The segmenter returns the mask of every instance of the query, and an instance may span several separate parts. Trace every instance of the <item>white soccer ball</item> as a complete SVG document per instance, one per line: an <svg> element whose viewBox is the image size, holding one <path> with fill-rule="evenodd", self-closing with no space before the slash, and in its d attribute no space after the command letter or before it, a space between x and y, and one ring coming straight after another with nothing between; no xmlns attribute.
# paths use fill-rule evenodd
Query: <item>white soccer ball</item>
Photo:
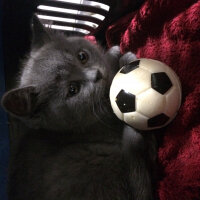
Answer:
<svg viewBox="0 0 200 200"><path fill-rule="evenodd" d="M170 123L177 113L180 107L181 103L181 85L179 79L173 70L165 64L159 61L150 59L146 59L142 58L134 61L122 67L116 75L113 80L110 90L110 99L113 110L117 117L136 129L143 130L150 130L160 128L165 126Z"/></svg>

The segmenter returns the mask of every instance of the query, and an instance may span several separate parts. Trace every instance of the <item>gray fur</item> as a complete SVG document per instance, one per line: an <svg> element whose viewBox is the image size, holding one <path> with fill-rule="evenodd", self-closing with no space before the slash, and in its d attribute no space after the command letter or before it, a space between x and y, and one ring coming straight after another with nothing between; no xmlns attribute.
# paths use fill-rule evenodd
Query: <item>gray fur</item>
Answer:
<svg viewBox="0 0 200 200"><path fill-rule="evenodd" d="M121 66L135 59L135 54L129 53L122 56L118 45L105 52L99 47L80 37L66 37L60 34L47 33L38 21L34 18L32 51L24 63L19 82L18 87L6 93L2 100L3 107L13 116L23 122L23 135L19 140L19 145L12 151L10 168L9 185L9 200L116 200L153 200L152 177L150 164L155 162L156 153L154 137L147 137L122 123L114 115L111 109L108 94L110 85L114 75ZM80 90L76 95L68 97L69 83L77 80L81 85ZM77 58L77 53L83 50L88 53L89 59L84 65Z"/></svg>

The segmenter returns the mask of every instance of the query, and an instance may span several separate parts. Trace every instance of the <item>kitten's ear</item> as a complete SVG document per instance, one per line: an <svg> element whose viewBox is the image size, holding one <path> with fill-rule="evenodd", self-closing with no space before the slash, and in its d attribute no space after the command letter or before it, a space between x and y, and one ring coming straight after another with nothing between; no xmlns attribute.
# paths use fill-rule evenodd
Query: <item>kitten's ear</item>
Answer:
<svg viewBox="0 0 200 200"><path fill-rule="evenodd" d="M45 44L46 42L50 41L50 37L48 33L45 29L45 28L41 23L37 16L35 15L33 15L32 24L33 22L32 33L32 47L39 48Z"/></svg>
<svg viewBox="0 0 200 200"><path fill-rule="evenodd" d="M5 93L2 99L1 103L5 110L11 114L15 115L17 117L27 117L32 115L35 109L37 100L37 94L35 88L36 87L30 86L27 87L14 89Z"/></svg>

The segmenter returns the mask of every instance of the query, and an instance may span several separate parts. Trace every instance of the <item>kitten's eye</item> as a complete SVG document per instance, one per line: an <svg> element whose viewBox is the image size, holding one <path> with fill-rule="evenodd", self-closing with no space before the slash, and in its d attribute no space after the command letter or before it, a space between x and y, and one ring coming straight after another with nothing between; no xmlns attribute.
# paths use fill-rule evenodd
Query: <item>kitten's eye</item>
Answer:
<svg viewBox="0 0 200 200"><path fill-rule="evenodd" d="M78 51L78 56L77 54L78 58L82 64L85 64L88 60L89 56L88 55L85 51L80 51L79 53Z"/></svg>
<svg viewBox="0 0 200 200"><path fill-rule="evenodd" d="M79 94L80 88L80 83L78 82L72 82L69 84L68 91L68 95L66 96L70 97L76 95L78 92Z"/></svg>

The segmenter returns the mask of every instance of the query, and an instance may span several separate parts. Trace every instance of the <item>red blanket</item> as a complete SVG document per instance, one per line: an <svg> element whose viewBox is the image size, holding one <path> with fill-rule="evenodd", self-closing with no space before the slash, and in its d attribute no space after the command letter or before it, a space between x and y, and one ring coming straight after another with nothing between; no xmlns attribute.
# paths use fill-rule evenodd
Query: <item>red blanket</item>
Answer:
<svg viewBox="0 0 200 200"><path fill-rule="evenodd" d="M135 53L138 57L153 58L164 62L173 68L180 78L182 85L183 98L181 107L178 115L172 123L160 134L164 134L163 144L160 144L158 156L161 171L163 172L159 180L157 191L160 200L195 200L200 199L200 1L194 0L184 0L180 1L174 0L147 0L140 9L122 18L117 22L108 28L106 36L108 45L120 44L122 52L131 51Z"/></svg>

